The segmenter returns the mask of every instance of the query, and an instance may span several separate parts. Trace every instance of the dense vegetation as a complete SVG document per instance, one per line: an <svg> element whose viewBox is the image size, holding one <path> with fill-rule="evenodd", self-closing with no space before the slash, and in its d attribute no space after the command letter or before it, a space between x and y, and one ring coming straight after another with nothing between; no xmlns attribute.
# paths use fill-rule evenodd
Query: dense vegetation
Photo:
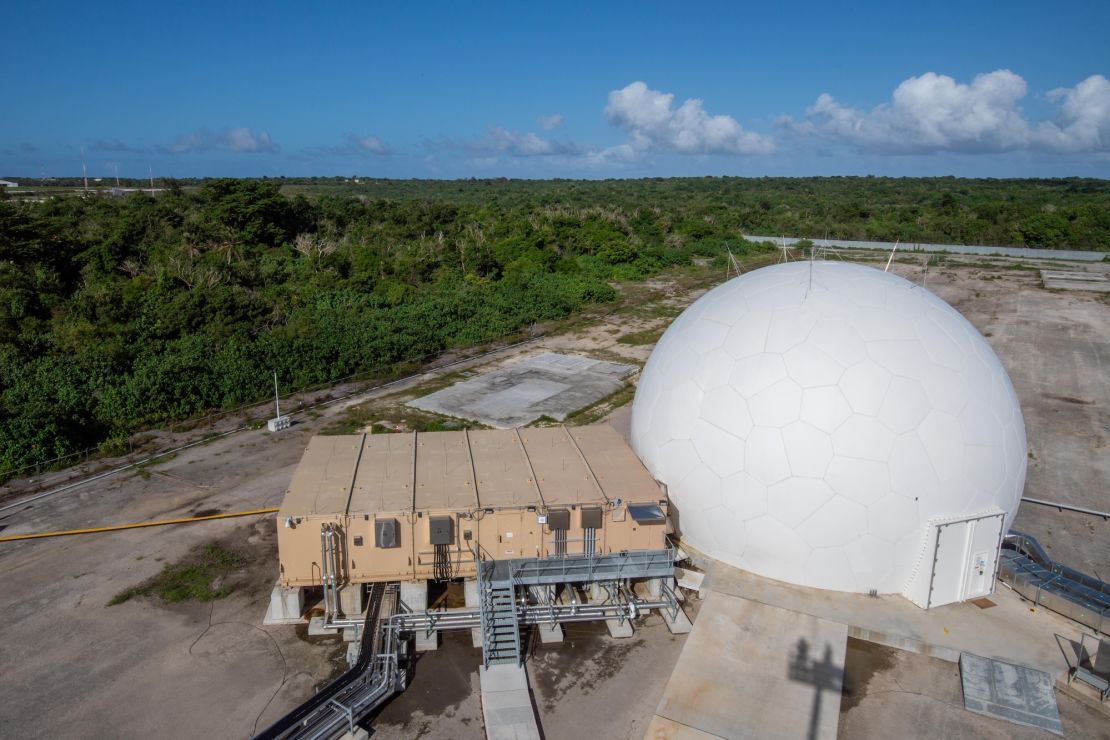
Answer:
<svg viewBox="0 0 1110 740"><path fill-rule="evenodd" d="M697 255L716 256L746 233L1106 249L1110 248L1110 183L1094 180L1024 181L856 178L790 179L705 178L621 181L550 181L216 180L173 184L155 198L137 192L123 198L56 198L40 203L0 200L0 477L4 471L96 444L116 450L134 429L266 397L274 368L285 387L300 387L482 341L616 297L612 280L637 279Z"/></svg>
<svg viewBox="0 0 1110 740"><path fill-rule="evenodd" d="M604 204L627 211L646 205L659 208L673 217L691 216L709 221L708 231L715 222L739 228L750 234L873 240L1110 250L1110 181L1078 178L1030 180L852 177L812 178L696 178L584 181L560 180L536 181L490 180L472 181L360 180L360 184L331 180L286 181L289 192L324 191L394 199L418 198L457 203L494 203L507 208L525 208L558 204L578 208Z"/></svg>

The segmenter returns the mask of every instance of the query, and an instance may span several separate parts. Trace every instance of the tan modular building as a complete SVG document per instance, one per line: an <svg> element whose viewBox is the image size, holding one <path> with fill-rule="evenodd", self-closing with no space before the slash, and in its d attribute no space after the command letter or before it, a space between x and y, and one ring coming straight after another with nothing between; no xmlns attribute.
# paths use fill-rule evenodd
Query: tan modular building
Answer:
<svg viewBox="0 0 1110 740"><path fill-rule="evenodd" d="M376 435L313 437L293 477L280 512L278 537L282 587L286 588L321 584L322 528L331 525L342 542L333 549L324 570L335 574L337 584L408 580L439 580L475 576L474 549L485 559L543 558L665 548L667 506L660 488L619 434L609 425L570 428L562 427Z"/></svg>

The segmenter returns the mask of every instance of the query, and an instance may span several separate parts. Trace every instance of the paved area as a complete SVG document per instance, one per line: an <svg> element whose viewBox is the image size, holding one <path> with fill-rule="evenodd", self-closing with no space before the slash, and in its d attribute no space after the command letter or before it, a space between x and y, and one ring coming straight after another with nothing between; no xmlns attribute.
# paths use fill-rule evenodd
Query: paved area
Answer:
<svg viewBox="0 0 1110 740"><path fill-rule="evenodd" d="M544 416L561 421L570 414L618 390L626 377L636 371L634 366L571 355L543 353L512 363L492 372L461 382L410 402L413 407L458 418L466 418L497 428L523 426Z"/></svg>
<svg viewBox="0 0 1110 740"><path fill-rule="evenodd" d="M1060 645L1080 641L1080 626L1047 610L1031 610L1030 605L1003 585L988 600L996 605L983 610L969 601L924 611L898 595L872 596L805 588L763 578L717 562L709 570L703 588L845 624L851 636L956 662L964 651L1027 666L1050 673L1054 678L1067 670L1067 656Z"/></svg>
<svg viewBox="0 0 1110 740"><path fill-rule="evenodd" d="M836 738L847 631L845 625L712 591L707 597L671 676L646 736L650 738L699 737L698 733L721 738L808 738L815 740Z"/></svg>
<svg viewBox="0 0 1110 740"><path fill-rule="evenodd" d="M1043 729L1025 726L964 710L959 666L952 662L849 638L844 677L845 685L841 701L838 740L872 740L876 738L896 738L910 740L1054 740L1059 736ZM1057 698L1065 737L1095 740L1110 738L1110 722L1105 714L1063 693L1058 693Z"/></svg>
<svg viewBox="0 0 1110 740"><path fill-rule="evenodd" d="M959 662L965 709L1018 724L1037 727L1062 735L1063 731L1056 700L1053 679L1045 672L985 658L965 652Z"/></svg>
<svg viewBox="0 0 1110 740"><path fill-rule="evenodd" d="M501 664L479 668L484 723L487 740L539 740L540 735L534 710L526 670L522 665Z"/></svg>

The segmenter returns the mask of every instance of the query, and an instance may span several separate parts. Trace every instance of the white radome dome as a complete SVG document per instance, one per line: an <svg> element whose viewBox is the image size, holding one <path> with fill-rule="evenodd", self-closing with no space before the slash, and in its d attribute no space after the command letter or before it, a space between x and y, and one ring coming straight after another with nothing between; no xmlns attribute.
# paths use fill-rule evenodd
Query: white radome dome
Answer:
<svg viewBox="0 0 1110 740"><path fill-rule="evenodd" d="M1027 448L1021 408L1007 373L986 340L959 312L925 289L895 275L859 265L822 261L787 263L756 270L717 287L691 305L664 333L642 372L632 411L632 445L650 472L668 488L682 541L714 558L770 578L806 586L853 592L901 593L921 554L928 520L1003 510L1007 529L1015 515L1024 485Z"/></svg>

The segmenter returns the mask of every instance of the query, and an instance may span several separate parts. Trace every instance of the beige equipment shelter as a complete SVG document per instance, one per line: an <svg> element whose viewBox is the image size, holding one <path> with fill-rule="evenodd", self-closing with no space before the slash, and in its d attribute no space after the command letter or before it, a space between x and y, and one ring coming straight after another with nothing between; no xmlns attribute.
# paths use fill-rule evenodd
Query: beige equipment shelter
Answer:
<svg viewBox="0 0 1110 740"><path fill-rule="evenodd" d="M321 528L328 524L341 534L339 581L353 583L474 577L474 551L486 560L608 553L665 548L667 504L659 487L620 435L607 424L591 426L419 433L324 436L312 438L293 476L278 517L280 581L285 588L320 585L322 555Z"/></svg>

